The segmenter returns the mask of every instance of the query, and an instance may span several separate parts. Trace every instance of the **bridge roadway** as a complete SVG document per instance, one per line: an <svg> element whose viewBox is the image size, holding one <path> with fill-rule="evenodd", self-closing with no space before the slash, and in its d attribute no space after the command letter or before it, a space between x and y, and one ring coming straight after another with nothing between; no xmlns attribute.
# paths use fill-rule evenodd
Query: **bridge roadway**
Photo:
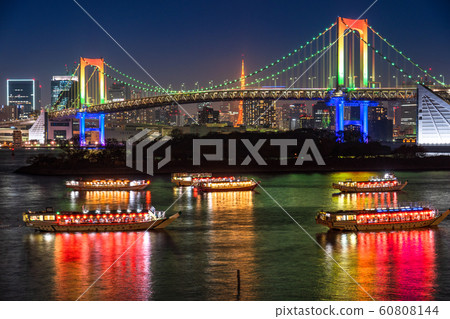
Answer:
<svg viewBox="0 0 450 319"><path fill-rule="evenodd" d="M78 109L74 108L49 112L49 117L54 118L73 117L78 113L84 111L88 113L111 113L128 111L147 108L159 107L169 105L175 101L181 104L185 104L209 102L252 100L328 100L332 97L343 96L348 100L369 100L376 101L399 100L409 100L417 98L417 87L409 88L367 88L345 89L341 92L336 92L332 89L327 89L295 88L286 90L284 89L254 89L218 90L194 92L183 92L170 95L163 95L147 97L117 102L111 102L90 106L86 108Z"/></svg>

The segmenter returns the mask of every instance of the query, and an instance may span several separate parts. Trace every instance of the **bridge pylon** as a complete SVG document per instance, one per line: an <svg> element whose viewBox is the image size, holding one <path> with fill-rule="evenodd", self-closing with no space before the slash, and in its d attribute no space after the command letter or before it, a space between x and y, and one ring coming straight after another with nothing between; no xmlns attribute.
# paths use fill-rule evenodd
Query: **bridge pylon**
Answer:
<svg viewBox="0 0 450 319"><path fill-rule="evenodd" d="M99 72L98 76L99 98L98 103L102 104L106 102L106 84L104 72L104 58L86 58L80 57L80 96L81 108L89 104L89 100L88 87L86 79L85 68L88 66L92 66L97 68Z"/></svg>
<svg viewBox="0 0 450 319"><path fill-rule="evenodd" d="M369 77L368 54L368 23L367 19L358 19L360 20L337 17L337 36L338 40L337 59L337 78L336 88L338 89L345 86L345 80L346 76L345 71L345 39L344 34L347 29L358 31L360 39L360 77L360 87L368 87ZM353 79L355 78L355 74L348 74Z"/></svg>

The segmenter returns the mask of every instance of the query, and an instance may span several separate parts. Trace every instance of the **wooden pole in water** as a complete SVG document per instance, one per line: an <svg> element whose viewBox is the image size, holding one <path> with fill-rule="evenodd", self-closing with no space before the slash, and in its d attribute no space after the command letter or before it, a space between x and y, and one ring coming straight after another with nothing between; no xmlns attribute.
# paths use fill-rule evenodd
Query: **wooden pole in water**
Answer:
<svg viewBox="0 0 450 319"><path fill-rule="evenodd" d="M240 271L238 268L237 273L237 294L240 295Z"/></svg>

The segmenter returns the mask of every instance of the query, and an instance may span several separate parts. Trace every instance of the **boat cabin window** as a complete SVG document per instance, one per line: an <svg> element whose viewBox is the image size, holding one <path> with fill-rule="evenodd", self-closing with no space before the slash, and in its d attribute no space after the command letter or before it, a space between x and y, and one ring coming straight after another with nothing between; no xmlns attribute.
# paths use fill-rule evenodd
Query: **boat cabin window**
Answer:
<svg viewBox="0 0 450 319"><path fill-rule="evenodd" d="M356 220L356 215L337 215L336 217L336 221L349 221Z"/></svg>
<svg viewBox="0 0 450 319"><path fill-rule="evenodd" d="M44 218L44 220L50 221L54 221L55 219L55 215L45 215Z"/></svg>
<svg viewBox="0 0 450 319"><path fill-rule="evenodd" d="M37 215L33 216L30 216L30 220L33 221L43 221L43 215Z"/></svg>

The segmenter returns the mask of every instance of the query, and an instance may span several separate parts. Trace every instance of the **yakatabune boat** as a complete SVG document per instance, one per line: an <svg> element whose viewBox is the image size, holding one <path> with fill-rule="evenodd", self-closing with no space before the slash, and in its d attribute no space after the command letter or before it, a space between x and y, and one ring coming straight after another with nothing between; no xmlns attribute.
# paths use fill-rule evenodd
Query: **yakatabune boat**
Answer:
<svg viewBox="0 0 450 319"><path fill-rule="evenodd" d="M169 217L165 217L165 212L149 211L140 211L123 213L118 211L114 213L110 212L102 213L98 212L54 212L52 208L47 208L46 211L30 212L23 213L23 220L27 226L40 231L51 232L91 232L114 231L134 231L156 229L162 229L166 227L181 215L181 211Z"/></svg>
<svg viewBox="0 0 450 319"><path fill-rule="evenodd" d="M322 211L316 215L316 223L324 225L332 229L354 231L394 230L418 228L438 225L441 222L449 215L450 209L441 214L438 210L428 205L421 206L407 206L392 208L378 208L359 210L351 210L331 212Z"/></svg>
<svg viewBox="0 0 450 319"><path fill-rule="evenodd" d="M178 186L191 186L199 180L207 178L211 178L212 174L210 173L173 173L171 177L171 182L176 184Z"/></svg>
<svg viewBox="0 0 450 319"><path fill-rule="evenodd" d="M148 180L130 180L126 179L116 180L109 179L105 180L85 180L87 181L80 180L76 180L66 181L66 187L74 190L81 191L90 191L97 190L95 191L106 190L119 190L117 191L141 190L145 189L151 182Z"/></svg>
<svg viewBox="0 0 450 319"><path fill-rule="evenodd" d="M366 181L352 181L351 179L332 184L332 187L341 191L342 192L378 192L399 191L403 189L407 185L407 181L403 182L399 181L393 174L385 174L384 178L379 178L373 177Z"/></svg>
<svg viewBox="0 0 450 319"><path fill-rule="evenodd" d="M216 180L204 181L200 182L195 186L199 191L206 192L214 192L235 191L252 191L257 187L260 182L257 182L253 180L249 180L245 178L243 179L237 179L233 177L228 177L226 178L220 178L220 180Z"/></svg>

